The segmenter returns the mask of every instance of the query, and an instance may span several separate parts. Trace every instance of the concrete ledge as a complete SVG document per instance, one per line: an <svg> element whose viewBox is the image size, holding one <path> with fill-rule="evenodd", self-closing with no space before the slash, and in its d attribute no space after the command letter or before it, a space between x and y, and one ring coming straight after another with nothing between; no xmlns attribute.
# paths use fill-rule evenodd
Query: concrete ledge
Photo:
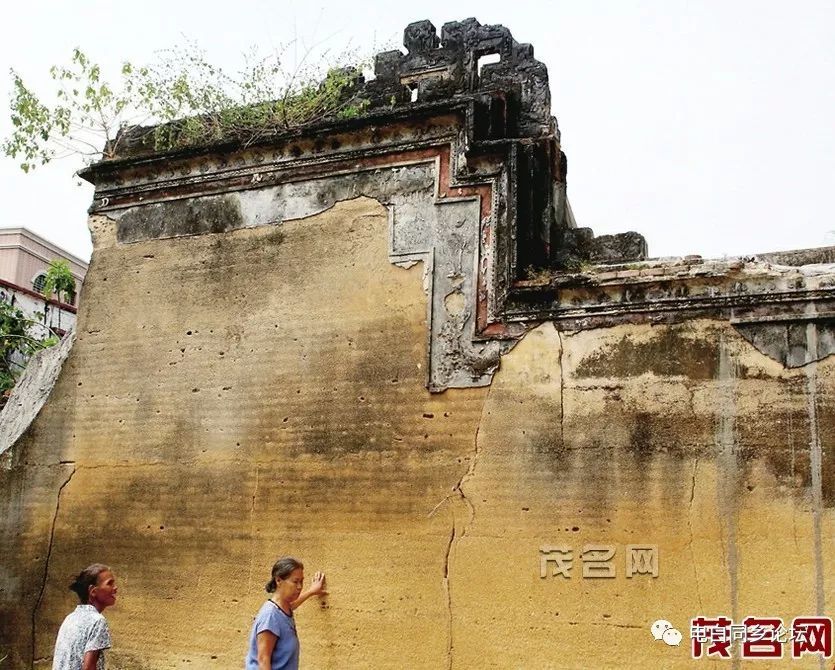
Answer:
<svg viewBox="0 0 835 670"><path fill-rule="evenodd" d="M8 459L3 456L17 441L29 427L44 405L52 390L75 340L75 331L70 331L58 345L40 351L32 356L23 375L16 386L6 405L0 413L0 467L8 467Z"/></svg>

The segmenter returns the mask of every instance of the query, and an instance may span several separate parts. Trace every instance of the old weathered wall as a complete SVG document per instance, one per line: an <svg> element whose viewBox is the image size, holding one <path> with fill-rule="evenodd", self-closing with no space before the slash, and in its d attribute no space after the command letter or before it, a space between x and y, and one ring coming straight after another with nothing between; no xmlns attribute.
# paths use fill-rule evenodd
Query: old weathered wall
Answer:
<svg viewBox="0 0 835 670"><path fill-rule="evenodd" d="M0 430L0 669L47 668L58 624L75 603L65 587L74 573L94 560L112 564L120 582L120 602L106 613L115 637L109 666L126 670L239 668L271 564L286 552L327 573L330 595L298 610L303 668L738 668L745 662L690 659L689 620L700 615L733 617L825 615L835 596L835 414L835 273L831 266L785 268L758 261L644 260L647 245L637 232L603 240L576 226L567 201L565 160L550 109L546 67L504 27L469 19L436 29L426 20L406 27L403 51L378 53L373 81L355 81L364 113L353 119L324 118L300 129L255 128L210 146L152 146L145 127L120 133L118 156L83 171L96 188L90 221L95 248L78 317L77 339L61 370L47 367L16 405L15 430ZM656 548L659 575L625 574L631 545ZM612 556L612 578L583 578L590 549ZM666 618L684 634L679 648L653 639L649 626ZM798 660L760 661L758 667L823 667L817 655ZM553 573L558 549L574 558L560 576ZM491 53L499 62L477 67Z"/></svg>
<svg viewBox="0 0 835 670"><path fill-rule="evenodd" d="M120 602L107 613L114 635L114 668L238 668L270 565L278 554L293 553L328 574L330 596L297 612L305 668L537 668L692 667L687 640L688 619L699 614L792 616L820 612L833 600L835 474L832 360L789 370L761 354L725 323L705 320L670 326L630 326L562 333L544 322L504 356L490 387L426 391L428 313L423 265L404 269L391 264L386 210L376 201L360 197L308 218L230 232L121 244L106 216L91 219L96 243L74 347L46 406L21 440L6 453L0 476L0 648L11 651L10 668L29 667L31 657L48 660L58 623L74 602L65 587L72 573L95 559L113 564L120 581ZM616 547L614 579L583 579L580 552L587 543ZM660 575L625 577L624 552L627 544L658 545ZM572 577L540 577L540 546L563 545L574 549ZM649 624L667 618L686 635L678 649L651 639ZM810 656L791 667L819 667Z"/></svg>
<svg viewBox="0 0 835 670"><path fill-rule="evenodd" d="M420 265L406 271L388 263L386 211L376 202L358 199L314 218L272 227L124 246L116 245L111 224L99 218L95 255L78 339L49 404L14 451L12 468L3 472L3 643L25 662L42 583L46 584L34 622L36 658L49 657L58 623L72 603L66 584L71 573L94 559L112 563L121 579L122 601L112 615L117 667L238 667L250 623L275 556L288 551L304 558L310 569L326 568L333 593L324 609L312 603L300 617L306 659L318 667L394 663L444 665L447 623L442 572L450 524L427 513L455 485L472 451L485 390L467 390L436 397L425 391L426 305Z"/></svg>
<svg viewBox="0 0 835 670"><path fill-rule="evenodd" d="M690 660L689 619L699 614L724 614L740 621L748 614L781 616L787 622L797 615L822 611L835 595L832 579L835 529L835 460L833 456L832 361L791 373L757 352L728 326L702 321L679 326L628 326L577 333L559 333L548 323L528 335L504 360L489 393L479 431L477 460L462 488L474 508L452 553L453 631L456 667L482 667L480 660L488 657L490 666L519 667L700 667L710 662ZM575 550L571 577L540 578L535 561L541 545L564 546ZM615 547L614 579L583 579L580 554L585 544ZM636 543L658 546L660 577L625 576L625 547ZM669 619L686 637L680 648L671 648L649 637L649 624L660 618ZM806 657L805 664L787 659L772 666L817 667L818 660Z"/></svg>

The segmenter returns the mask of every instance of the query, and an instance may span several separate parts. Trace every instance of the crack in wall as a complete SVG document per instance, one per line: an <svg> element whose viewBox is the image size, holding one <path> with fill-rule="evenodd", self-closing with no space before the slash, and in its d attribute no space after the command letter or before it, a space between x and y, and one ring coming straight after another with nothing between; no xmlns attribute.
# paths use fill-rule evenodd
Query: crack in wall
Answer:
<svg viewBox="0 0 835 670"><path fill-rule="evenodd" d="M453 494L447 496L437 504L429 514L430 517L445 503L457 494L457 498L466 504L468 511L468 518L459 535L454 506L450 506L451 524L451 529L444 556L443 583L446 598L447 618L447 669L451 670L453 663L454 642L453 635L453 615L452 588L450 576L451 555L455 544L466 536L467 532L474 522L476 514L474 506L464 490L465 484L475 476L475 472L481 452L479 441L481 426L484 420L493 386L491 385L486 393L481 413L474 437L474 449L467 470L453 487Z"/></svg>
<svg viewBox="0 0 835 670"><path fill-rule="evenodd" d="M491 386L487 391L479 420L474 437L474 451L467 470L456 485L456 489L461 497L468 507L470 514L467 524L463 528L461 537L463 538L475 520L476 513L475 508L463 489L464 485L475 476L475 472L481 453L481 448L479 445L479 438L481 425L484 420L493 386Z"/></svg>
<svg viewBox="0 0 835 670"><path fill-rule="evenodd" d="M738 591L737 504L738 466L735 439L736 435L735 418L736 413L735 382L736 377L729 344L722 333L719 344L719 361L717 374L719 411L716 423L715 443L718 450L717 459L719 467L719 476L717 480L717 509L719 510L720 528L726 528L726 536L723 545L723 556L728 574L731 604L731 617L735 622L738 618ZM739 668L740 659L735 655L732 662L732 668ZM727 523L726 527L722 522L723 518Z"/></svg>
<svg viewBox="0 0 835 670"><path fill-rule="evenodd" d="M794 437L794 432L793 415L789 411L787 419L788 423L787 436L790 448L790 481L794 482L796 474L796 449ZM792 533L795 550L798 554L801 551L798 538L797 519L797 504L792 504L791 509Z"/></svg>
<svg viewBox="0 0 835 670"><path fill-rule="evenodd" d="M810 433L809 438L811 479L812 514L814 542L816 611L818 616L823 616L825 607L824 576L822 541L822 455L818 429L817 408L817 362L811 359L805 369L807 406ZM806 330L806 340L807 358L812 359L812 352L817 352L817 329L815 323L809 323ZM824 660L822 656L819 660L820 668L824 668Z"/></svg>
<svg viewBox="0 0 835 670"><path fill-rule="evenodd" d="M560 348L558 358L559 362L560 386L560 420L559 424L560 438L560 444L561 448L565 448L564 431L564 421L565 389L564 356L565 348L561 331L557 330L557 334Z"/></svg>
<svg viewBox="0 0 835 670"><path fill-rule="evenodd" d="M688 517L689 545L693 570L694 582L696 586L696 593L700 608L700 612L704 610L701 597L700 588L700 582L697 569L695 553L693 545L694 539L692 520L693 507L695 496L696 483L699 460L698 455L695 459L691 483L691 488L688 509Z"/></svg>
<svg viewBox="0 0 835 670"><path fill-rule="evenodd" d="M450 513L452 518L451 531L449 539L447 543L444 561L444 569L443 582L446 599L447 617L447 646L446 651L447 669L451 670L452 666L453 652L453 627L452 623L453 617L451 587L449 580L449 567L450 555L456 536L456 523L454 509L450 507Z"/></svg>
<svg viewBox="0 0 835 670"><path fill-rule="evenodd" d="M256 463L255 470L255 480L250 511L250 536L251 540L250 555L250 561L247 582L248 590L251 590L252 581L252 577L254 569L255 547L255 540L256 536L255 529L255 510L259 485L260 464Z"/></svg>
<svg viewBox="0 0 835 670"><path fill-rule="evenodd" d="M688 395L688 401L690 409L691 414L695 416L697 414L695 397L696 395L696 389L692 386L688 384L684 384L684 388Z"/></svg>
<svg viewBox="0 0 835 670"><path fill-rule="evenodd" d="M34 665L36 657L36 620L38 611L42 601L45 590L48 577L49 565L54 544L54 539L55 529L60 508L61 495L66 486L68 485L79 468L77 468L74 462L69 461L65 464L74 466L72 470L59 488L56 497L56 503L51 526L47 551L44 563L44 568L39 593L32 611L31 650L32 661Z"/></svg>

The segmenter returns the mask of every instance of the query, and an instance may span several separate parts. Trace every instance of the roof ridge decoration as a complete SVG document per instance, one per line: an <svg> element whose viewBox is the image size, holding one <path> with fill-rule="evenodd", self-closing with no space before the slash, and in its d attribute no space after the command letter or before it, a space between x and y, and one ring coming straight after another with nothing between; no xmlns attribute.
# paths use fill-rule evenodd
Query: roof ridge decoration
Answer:
<svg viewBox="0 0 835 670"><path fill-rule="evenodd" d="M535 59L533 45L517 43L507 28L501 25L482 25L473 17L462 21L444 23L439 39L435 26L427 20L411 23L404 31L405 54L398 50L379 53L375 59L375 79L365 84L365 91L370 94L372 108L390 104L393 95L397 102L432 102L456 96L500 90L515 93L518 109L517 127L507 130L521 137L541 137L558 133L555 119L551 115L547 66ZM498 54L499 62L480 65L481 58Z"/></svg>

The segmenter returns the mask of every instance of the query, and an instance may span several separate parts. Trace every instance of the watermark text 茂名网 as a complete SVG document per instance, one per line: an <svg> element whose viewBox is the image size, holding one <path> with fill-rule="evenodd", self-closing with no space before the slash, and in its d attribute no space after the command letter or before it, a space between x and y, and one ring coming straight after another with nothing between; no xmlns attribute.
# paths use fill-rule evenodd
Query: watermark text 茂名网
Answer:
<svg viewBox="0 0 835 670"><path fill-rule="evenodd" d="M744 659L761 659L790 657L797 660L805 655L817 655L829 659L833 653L833 623L831 617L809 616L795 617L787 630L781 618L749 616L740 623L736 623L729 617L722 616L714 617L699 616L691 620L692 658L709 657L731 659L733 646L738 645L738 657Z"/></svg>
<svg viewBox="0 0 835 670"><path fill-rule="evenodd" d="M579 558L582 563L582 578L616 578L615 560L617 549L616 545L586 544L580 549ZM637 575L659 577L659 554L657 545L624 545L625 561L625 577L631 578ZM540 578L560 576L564 578L570 578L574 562L574 548L563 545L541 545L539 553Z"/></svg>

